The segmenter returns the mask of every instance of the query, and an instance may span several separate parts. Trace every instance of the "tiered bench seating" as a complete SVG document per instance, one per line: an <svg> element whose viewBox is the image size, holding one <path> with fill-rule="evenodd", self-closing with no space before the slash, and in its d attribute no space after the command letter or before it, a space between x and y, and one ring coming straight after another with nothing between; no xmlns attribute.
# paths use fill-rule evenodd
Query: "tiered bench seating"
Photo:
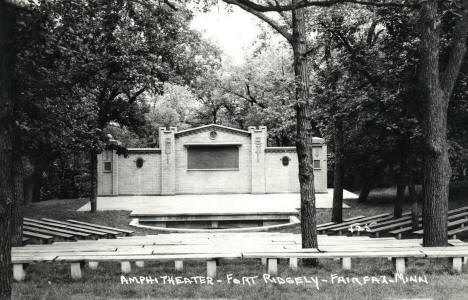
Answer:
<svg viewBox="0 0 468 300"><path fill-rule="evenodd" d="M362 218L353 222L350 224L347 222L338 224L337 226L333 227L328 227L327 232L335 233L339 235L343 234L343 232L350 233L350 226L353 225L364 226L368 224L372 224L390 219L393 217L388 213L383 213L385 214L381 214L369 217ZM360 231L356 231L356 234L360 235Z"/></svg>
<svg viewBox="0 0 468 300"><path fill-rule="evenodd" d="M206 263L208 277L216 277L216 271L217 265L221 259L260 259L265 262L268 274L277 274L278 259L285 258L289 260L289 267L293 270L297 269L298 259L310 258L325 259L341 259L342 269L351 269L351 260L355 258L392 258L396 272L405 273L405 259L413 258L420 259L430 257L447 257L451 259L453 269L457 272L461 272L462 257L468 257L468 243L464 243L458 240L450 240L450 246L443 248L425 248L421 246L421 239L398 240L394 238L371 238L367 236L334 236L318 235L318 241L319 245L318 249L302 249L300 235L291 233L259 232L257 233L206 233L164 234L143 236L121 237L115 239L81 240L72 243L68 242L58 242L48 245L28 245L24 247L13 247L12 252L12 258L14 278L19 281L24 280L26 275L24 267L28 264L38 262L69 263L72 279L78 279L82 277L82 267L85 262L91 270L98 268L100 262L112 261L120 263L122 273L130 273L132 261L138 267L144 267L144 261L174 261L175 270L182 270L184 266L184 261L202 261Z"/></svg>
<svg viewBox="0 0 468 300"><path fill-rule="evenodd" d="M115 231L119 232L126 236L132 235L135 232L131 230L130 230L115 228L101 225L90 223L68 219L67 221L71 223L88 226L94 227L98 229L101 229Z"/></svg>
<svg viewBox="0 0 468 300"><path fill-rule="evenodd" d="M74 241L84 239L113 238L120 236L126 236L130 235L134 232L130 230L114 228L100 225L72 220L62 221L46 218L38 219L24 218L23 223L23 234L26 239L23 239L23 244L29 243L34 244L46 244L54 242L67 241Z"/></svg>
<svg viewBox="0 0 468 300"><path fill-rule="evenodd" d="M381 214L369 217L359 216L353 218L347 219L342 222L337 224L332 222L317 225L317 232L332 235L370 235L374 237L379 237L384 234L394 236L398 239L401 239L404 235L419 236L423 233L422 228L422 217L419 217L419 225L418 230L413 230L412 225L411 212L407 211L402 214L402 217L398 218L394 218L391 214ZM468 206L447 211L448 213L448 219L449 237L453 239L457 237L457 235L468 232L468 226L464 225L468 224ZM350 231L351 226L358 230L359 226L361 230Z"/></svg>
<svg viewBox="0 0 468 300"><path fill-rule="evenodd" d="M348 225L348 226L357 222L367 217L364 216L356 216L358 217L350 218L342 221L344 222L336 224L334 223L330 223L332 224L322 226L322 224L317 226L317 232L320 233L325 233L331 229L334 228L344 225Z"/></svg>
<svg viewBox="0 0 468 300"><path fill-rule="evenodd" d="M317 230L320 234L323 230L327 229L325 228L332 225L336 225L338 223L332 222L327 222L329 223L325 223L319 224L317 226ZM343 222L346 222L356 220L363 218L365 218L365 216L355 216L357 217L346 218L348 219L343 219Z"/></svg>
<svg viewBox="0 0 468 300"><path fill-rule="evenodd" d="M468 214L463 214L464 218L463 219L459 219L455 221L451 221L452 217L451 219L449 215L448 230L448 234L450 238L455 239L457 234L466 232L468 231L468 227L464 227L468 224ZM422 235L424 231L425 230L422 229L412 232L417 235Z"/></svg>
<svg viewBox="0 0 468 300"><path fill-rule="evenodd" d="M395 222L390 223L390 224L383 226L385 224L379 224L372 226L370 234L375 235L373 236L379 237L383 233L389 233L395 235L401 239L403 233L413 232L411 225L412 223L411 219L407 220L402 220L403 218L398 219L394 219ZM452 221L468 218L468 211L466 212L459 213L459 211L448 211L448 222ZM422 223L422 216L417 219ZM423 224L419 223L420 227Z"/></svg>

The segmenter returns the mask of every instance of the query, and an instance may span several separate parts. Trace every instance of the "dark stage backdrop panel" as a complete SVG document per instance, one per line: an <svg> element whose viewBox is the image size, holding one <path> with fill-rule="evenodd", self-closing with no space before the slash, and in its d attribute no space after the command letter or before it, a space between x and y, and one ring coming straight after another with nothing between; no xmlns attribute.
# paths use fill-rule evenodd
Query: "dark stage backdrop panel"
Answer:
<svg viewBox="0 0 468 300"><path fill-rule="evenodd" d="M187 148L188 154L188 169L239 169L239 151L238 146L228 145L230 146L191 146Z"/></svg>

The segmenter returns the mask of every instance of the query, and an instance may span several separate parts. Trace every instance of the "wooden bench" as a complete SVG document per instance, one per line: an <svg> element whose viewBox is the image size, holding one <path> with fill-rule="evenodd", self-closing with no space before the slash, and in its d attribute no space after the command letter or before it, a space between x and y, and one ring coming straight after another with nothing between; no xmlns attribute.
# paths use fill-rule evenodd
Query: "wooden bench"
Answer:
<svg viewBox="0 0 468 300"><path fill-rule="evenodd" d="M468 211L468 206L463 206L465 207L456 208L458 209L453 209L449 210L449 214L450 213L465 212Z"/></svg>
<svg viewBox="0 0 468 300"><path fill-rule="evenodd" d="M317 226L317 230L322 229L320 228L325 227L327 226L339 224L340 223L331 222L329 222L327 223L318 224ZM343 219L343 222L351 221L363 218L365 218L365 216L364 216L360 215L362 216L357 216L349 218Z"/></svg>
<svg viewBox="0 0 468 300"><path fill-rule="evenodd" d="M411 213L409 212L404 216L400 218L392 219L382 222L378 222L377 224L373 224L369 226L371 228L382 227L387 225L396 224L407 221L411 221ZM468 213L465 208L459 208L461 209L456 209L448 211L449 217L455 218L457 218L465 216L468 216ZM419 217L419 221L422 221L422 217ZM461 213L458 212L462 211L461 212Z"/></svg>
<svg viewBox="0 0 468 300"><path fill-rule="evenodd" d="M322 233L324 233L333 228L339 227L352 224L358 221L358 220L361 221L365 219L367 219L370 217L360 216L357 218L353 218L352 220L346 221L339 223L331 225L325 226L318 228L317 227L317 232ZM372 218L371 216L370 218Z"/></svg>
<svg viewBox="0 0 468 300"><path fill-rule="evenodd" d="M87 234L96 237L113 237L113 235L106 232L95 230L83 228L76 226L72 224L68 224L65 222L63 222L51 219L43 218L39 220L33 219L29 219L25 218L25 222L26 221L47 226L49 226L66 230ZM118 235L118 232L114 232L117 233Z"/></svg>
<svg viewBox="0 0 468 300"><path fill-rule="evenodd" d="M405 258L424 257L424 254L419 251L406 248L401 249L387 249L383 251L378 251L375 249L371 249L371 251L363 251L363 249L356 251L341 251L319 252L315 249L298 251L269 252L247 252L243 253L243 258L266 258L267 262L267 272L271 275L276 275L277 271L278 259L287 258L290 260L290 267L297 268L297 259L315 258L316 259L332 259L339 258L341 261L343 270L351 270L351 258L387 258L391 257L394 262L396 273L405 273Z"/></svg>
<svg viewBox="0 0 468 300"><path fill-rule="evenodd" d="M81 232L73 231L55 227L45 225L33 222L27 221L23 221L24 226L28 226L28 227L41 229L48 230L55 232L57 232L67 234L73 236L71 237L84 238L90 238L91 236L90 234Z"/></svg>
<svg viewBox="0 0 468 300"><path fill-rule="evenodd" d="M265 262L269 274L277 274L278 259L288 258L290 268L297 269L298 259L308 258L327 259L341 259L342 269L350 269L352 258L392 258L397 273L405 273L406 258L441 257L447 257L451 259L453 269L458 273L461 257L468 257L468 244L457 240L450 240L450 246L439 249L421 247L422 239L416 239L398 240L392 237L375 239L365 236L318 236L319 244L319 249L302 249L301 244L301 237L297 234L270 233L256 234L217 234L165 234L136 237L121 238L108 240L82 240L74 243L60 242L49 245L33 245L12 248L12 257L14 276L15 280L23 280L25 276L25 265L35 262L69 263L72 278L77 279L82 277L82 267L86 262L91 269L98 268L99 262L112 261L120 263L122 273L130 273L132 261L138 267L143 267L145 261L174 261L175 270L182 270L185 260L206 261L208 277L216 277L216 263L221 259L260 259Z"/></svg>
<svg viewBox="0 0 468 300"><path fill-rule="evenodd" d="M458 245L455 247L425 247L420 251L428 258L449 258L452 264L452 269L457 273L461 273L462 271L463 258L465 258L465 263L468 256L468 243L467 246L462 245Z"/></svg>
<svg viewBox="0 0 468 300"><path fill-rule="evenodd" d="M15 256L12 261L13 265L13 276L16 281L23 281L26 275L25 265L34 262L63 262L70 263L70 271L72 279L82 279L82 267L85 262L88 262L88 266L92 269L96 268L99 262L105 262L112 261L121 263L121 273L127 273L131 272L131 262L135 262L137 266L145 266L140 262L149 261L174 261L176 270L181 270L183 261L206 261L207 271L207 277L216 278L217 269L217 261L220 259L230 259L241 258L243 254L239 253L210 253L188 254L179 254L175 255L169 254L158 255L146 254L130 254L114 255L110 253L99 255L84 255L62 254L57 256L53 254L38 257L33 261L34 258L29 256Z"/></svg>
<svg viewBox="0 0 468 300"><path fill-rule="evenodd" d="M45 218L40 219L44 222L49 222L47 223L53 224L58 227L64 226L64 228L69 228L75 230L84 232L103 237L105 236L110 237L116 237L120 235L125 235L121 232L113 230L101 229L100 229L90 226L83 225L79 225L72 223Z"/></svg>
<svg viewBox="0 0 468 300"><path fill-rule="evenodd" d="M465 227L465 224L468 224L468 219L459 219L459 220L448 222L448 228L452 228L460 225L460 226L461 227L457 229L462 229ZM413 232L414 234L421 235L425 232L424 231L423 229L419 229L419 230ZM454 230L449 230L449 232L451 231L458 230L456 229L452 229ZM453 239L455 238L457 237L453 237ZM459 232L463 232L463 230L462 231ZM449 236L451 236L450 233Z"/></svg>
<svg viewBox="0 0 468 300"><path fill-rule="evenodd" d="M347 226L336 227L328 230L328 233L332 233L340 235L344 232L348 232L352 234L355 233L350 231L350 226L362 226L360 227L367 225L367 227L375 226L380 222L388 220L393 218L393 216L392 216L387 213L387 214L378 215L373 217L373 219L359 220L357 220L357 222L351 224L345 225ZM354 231L358 234L359 236L362 231Z"/></svg>
<svg viewBox="0 0 468 300"><path fill-rule="evenodd" d="M461 227L456 229L450 230L448 232L448 236L453 239L457 238L457 235L461 234L459 233L464 233L468 232L468 227Z"/></svg>
<svg viewBox="0 0 468 300"><path fill-rule="evenodd" d="M406 220L380 227L379 225L371 227L371 231L369 233L375 236L375 237L379 237L382 232L388 231L392 231L400 229L402 229L402 231L397 231L397 233L402 233L403 229L403 228L407 228L410 227L406 225L412 225L412 220ZM468 218L468 212L462 212L464 213L453 214L448 216L448 220L455 220L461 218ZM422 221L422 217L417 218L420 222Z"/></svg>
<svg viewBox="0 0 468 300"><path fill-rule="evenodd" d="M395 235L397 239L401 239L403 234L405 233L412 232L414 230L412 226L406 226L408 227L403 227L395 230L389 231L390 234ZM418 226L418 228L421 228L421 223L419 223Z"/></svg>
<svg viewBox="0 0 468 300"><path fill-rule="evenodd" d="M31 240L38 243L43 244L43 243L48 244L53 242L53 237L49 235L46 235L28 231L27 230L23 230L23 236L27 238L30 242Z"/></svg>
<svg viewBox="0 0 468 300"><path fill-rule="evenodd" d="M55 231L45 229L37 228L25 225L23 227L23 233L24 235L24 230L28 230L26 231L36 233L47 235L45 236L50 236L55 240L53 241L66 240L75 240L75 237L72 235L67 233L63 233Z"/></svg>
<svg viewBox="0 0 468 300"><path fill-rule="evenodd" d="M45 218L39 219L23 218L24 229L23 233L27 239L23 240L23 244L30 243L45 243L85 239L108 238L114 238L120 236L127 236L133 234L133 231L124 229L120 229L89 223L72 220L70 222L66 222Z"/></svg>
<svg viewBox="0 0 468 300"><path fill-rule="evenodd" d="M97 229L103 229L120 232L128 236L129 235L131 235L135 232L131 230L130 230L115 228L101 225L95 224L79 221L74 220L70 219L67 219L67 221L73 223L81 225L85 225L94 227Z"/></svg>

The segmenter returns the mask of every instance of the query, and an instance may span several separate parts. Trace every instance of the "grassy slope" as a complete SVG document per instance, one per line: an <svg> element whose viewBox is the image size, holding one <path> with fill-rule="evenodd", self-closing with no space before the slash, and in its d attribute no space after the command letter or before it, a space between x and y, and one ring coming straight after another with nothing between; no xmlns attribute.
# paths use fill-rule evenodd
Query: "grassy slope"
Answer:
<svg viewBox="0 0 468 300"><path fill-rule="evenodd" d="M233 298L260 299L362 299L419 298L430 297L434 299L468 299L468 277L466 265L462 275L452 274L446 260L436 260L428 262L424 260L409 260L407 270L409 275L427 275L429 284L413 283L384 285L380 284L354 285L321 284L319 291L312 285L293 285L265 284L261 281L252 286L243 286L229 285L225 282L212 286L190 285L120 285L120 268L118 264L112 263L101 264L95 272L84 267L84 279L76 282L70 280L68 264L34 264L28 267L26 281L14 284L14 299L84 299L131 298L135 299L146 298ZM75 211L85 203L84 199L48 201L28 206L25 210L25 216L34 218L45 217L60 219L70 218L123 228L129 228L128 211L99 212L95 214ZM281 261L279 266L280 276L317 276L329 280L331 272L346 276L392 276L392 268L390 262L383 260L353 260L353 271L341 271L339 262L331 260L323 260L318 268L300 267L296 273L288 269L286 261ZM181 276L202 276L207 272L203 263L188 263L183 273L175 272L172 263L153 263L146 263L145 269L133 269L130 276L162 276L166 275ZM359 215L370 215L392 211L391 199L393 190L382 190L372 194L368 204L350 203L353 207L344 211L345 217ZM229 272L237 277L246 276L262 276L264 268L258 261L223 261L218 269L218 278L224 279ZM450 208L468 205L466 187L455 187L451 195ZM328 222L330 218L330 210L318 210L318 223ZM150 233L138 229L137 234ZM299 232L297 227L288 231Z"/></svg>

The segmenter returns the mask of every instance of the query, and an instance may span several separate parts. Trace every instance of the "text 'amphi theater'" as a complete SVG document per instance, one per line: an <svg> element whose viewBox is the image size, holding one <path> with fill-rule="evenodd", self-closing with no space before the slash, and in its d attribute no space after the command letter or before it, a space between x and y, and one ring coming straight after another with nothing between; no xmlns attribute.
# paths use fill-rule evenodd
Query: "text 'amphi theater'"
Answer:
<svg viewBox="0 0 468 300"><path fill-rule="evenodd" d="M175 127L159 129L159 148L129 148L127 156L117 154L116 150L107 150L98 155L98 194L102 196L109 195L158 195L236 193L292 193L299 192L298 161L295 147L267 147L267 129L264 125L258 128L251 126L248 131L212 124L177 132ZM316 193L327 192L327 149L323 139L313 138L313 162Z"/></svg>

